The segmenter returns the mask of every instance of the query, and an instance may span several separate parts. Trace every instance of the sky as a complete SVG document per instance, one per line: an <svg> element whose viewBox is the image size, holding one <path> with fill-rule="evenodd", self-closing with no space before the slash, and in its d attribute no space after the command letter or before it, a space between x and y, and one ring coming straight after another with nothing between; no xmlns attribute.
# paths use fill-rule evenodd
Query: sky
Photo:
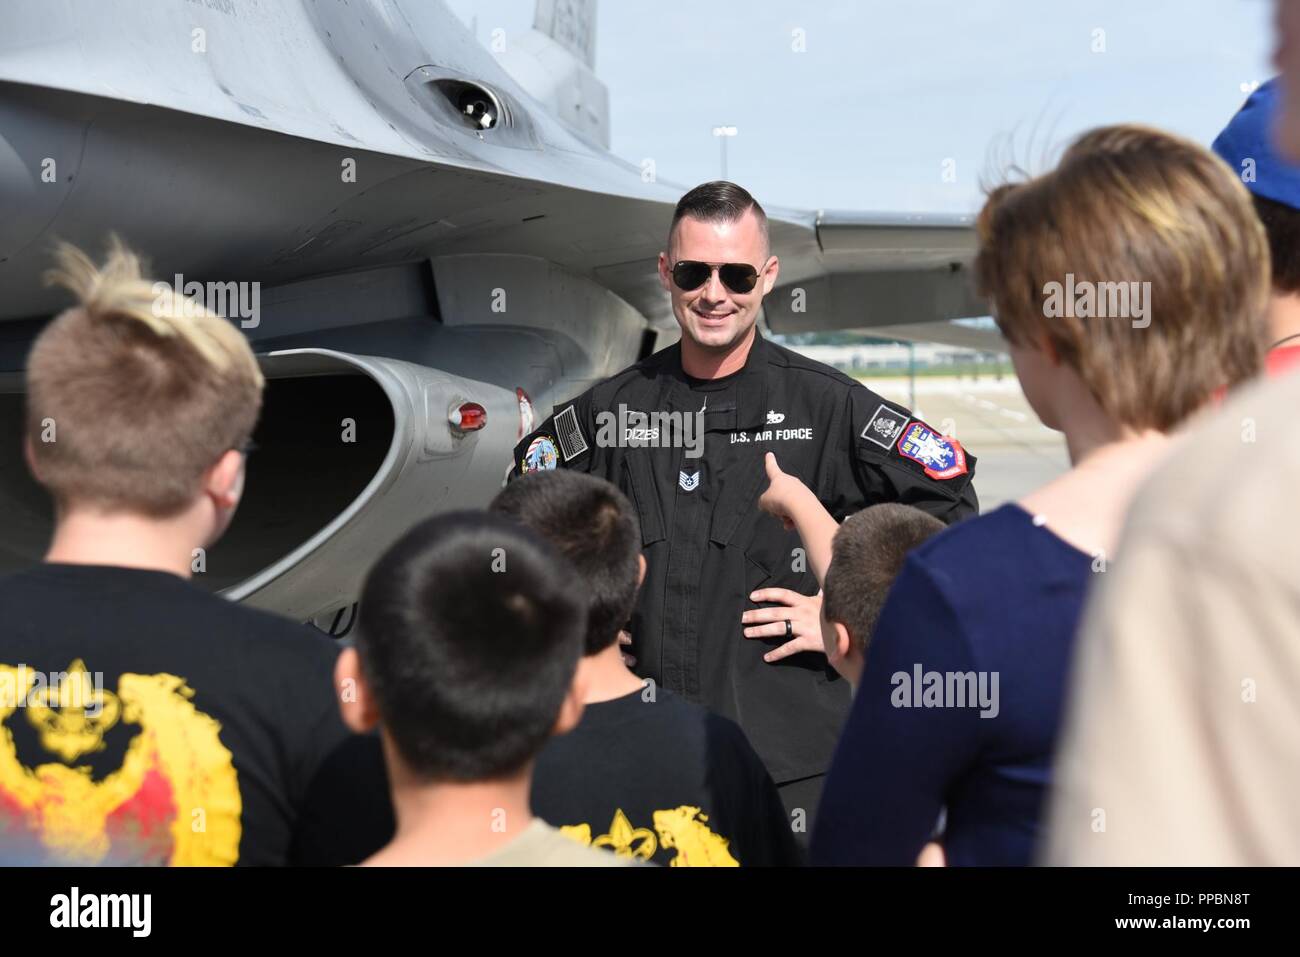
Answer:
<svg viewBox="0 0 1300 957"><path fill-rule="evenodd" d="M721 159L714 126L733 125L739 133L728 145L728 177L749 188L765 206L893 212L974 213L981 203L983 185L1013 162L1035 173L1049 166L1053 155L1080 131L1107 123L1138 122L1162 127L1208 144L1244 100L1250 85L1272 76L1272 0L723 0L599 0L596 73L609 89L613 152L634 164L653 158L659 178L688 186L720 176ZM533 0L448 0L448 5L487 42L498 26L510 33L533 25Z"/></svg>

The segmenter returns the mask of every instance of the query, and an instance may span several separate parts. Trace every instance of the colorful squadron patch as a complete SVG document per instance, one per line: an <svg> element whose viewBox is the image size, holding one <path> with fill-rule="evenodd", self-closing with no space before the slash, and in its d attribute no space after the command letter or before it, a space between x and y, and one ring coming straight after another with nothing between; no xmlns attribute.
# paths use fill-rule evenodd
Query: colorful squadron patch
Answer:
<svg viewBox="0 0 1300 957"><path fill-rule="evenodd" d="M520 465L521 474L527 474L535 472L556 469L558 464L558 452L555 442L550 436L540 435L531 442L522 459Z"/></svg>
<svg viewBox="0 0 1300 957"><path fill-rule="evenodd" d="M917 421L904 430L897 444L897 450L901 455L922 465L927 476L939 480L948 480L967 473L966 455L956 439L944 436Z"/></svg>

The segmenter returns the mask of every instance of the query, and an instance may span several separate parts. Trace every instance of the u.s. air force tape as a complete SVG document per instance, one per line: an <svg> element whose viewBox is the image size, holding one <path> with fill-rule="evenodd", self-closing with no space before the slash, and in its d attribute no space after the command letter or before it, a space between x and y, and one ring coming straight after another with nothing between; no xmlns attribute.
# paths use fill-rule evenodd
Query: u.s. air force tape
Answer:
<svg viewBox="0 0 1300 957"><path fill-rule="evenodd" d="M569 461L588 450L588 445L578 424L575 408L572 404L555 416L554 423L557 438L565 463Z"/></svg>

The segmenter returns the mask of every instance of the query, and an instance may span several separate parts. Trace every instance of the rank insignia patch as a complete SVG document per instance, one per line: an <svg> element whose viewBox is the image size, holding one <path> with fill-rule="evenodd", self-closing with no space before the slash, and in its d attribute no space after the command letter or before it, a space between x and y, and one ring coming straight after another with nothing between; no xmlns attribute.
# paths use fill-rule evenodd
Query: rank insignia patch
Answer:
<svg viewBox="0 0 1300 957"><path fill-rule="evenodd" d="M682 490L686 492L693 492L699 485L701 473L697 470L694 474L683 471L679 471L679 485Z"/></svg>
<svg viewBox="0 0 1300 957"><path fill-rule="evenodd" d="M860 437L887 449L891 448L895 440L910 420L905 416L898 413L886 405L881 404L868 422Z"/></svg>
<svg viewBox="0 0 1300 957"><path fill-rule="evenodd" d="M520 465L520 474L527 474L540 471L556 469L558 462L558 453L555 442L550 436L540 435L532 441L524 455Z"/></svg>
<svg viewBox="0 0 1300 957"><path fill-rule="evenodd" d="M957 440L940 434L921 423L917 422L904 429L897 443L897 450L901 455L922 465L927 476L939 480L951 479L967 473L966 455Z"/></svg>

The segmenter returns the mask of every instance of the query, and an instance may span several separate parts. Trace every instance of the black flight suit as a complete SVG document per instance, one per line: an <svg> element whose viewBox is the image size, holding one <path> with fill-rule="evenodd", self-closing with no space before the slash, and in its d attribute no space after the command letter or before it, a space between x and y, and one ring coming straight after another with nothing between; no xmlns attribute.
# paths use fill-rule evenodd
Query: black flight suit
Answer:
<svg viewBox="0 0 1300 957"><path fill-rule="evenodd" d="M812 596L818 583L801 554L799 537L755 504L767 485L763 453L775 451L780 467L809 486L837 521L871 504L894 501L916 506L950 523L978 512L973 484L974 456L849 377L757 336L743 370L720 380L694 380L683 374L679 344L666 348L564 404L516 447L513 475L557 466L577 469L611 480L630 498L638 513L648 572L629 628L639 675L739 722L778 784L825 773L848 709L851 691L819 652L803 652L769 665L762 655L785 642L784 638L746 639L741 613L759 606L748 597L757 588L782 587ZM602 432L622 405L631 413L704 412L704 453L693 459L684 447L659 447L653 419L643 425L630 418Z"/></svg>

